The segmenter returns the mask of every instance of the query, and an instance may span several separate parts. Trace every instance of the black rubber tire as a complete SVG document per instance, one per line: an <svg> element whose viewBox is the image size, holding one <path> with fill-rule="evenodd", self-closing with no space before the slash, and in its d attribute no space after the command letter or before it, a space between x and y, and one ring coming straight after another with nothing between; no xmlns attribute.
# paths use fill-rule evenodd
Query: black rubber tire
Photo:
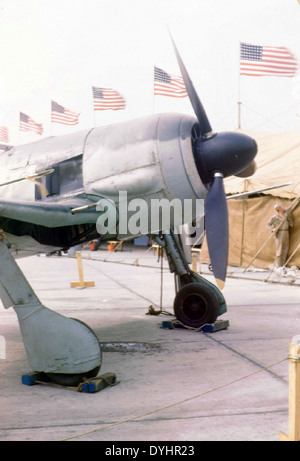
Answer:
<svg viewBox="0 0 300 461"><path fill-rule="evenodd" d="M174 312L177 319L184 325L195 328L199 328L206 324L214 323L218 316L219 308L219 304L218 299L213 290L205 285L198 283L191 283L182 287L178 292L174 300Z"/></svg>
<svg viewBox="0 0 300 461"><path fill-rule="evenodd" d="M98 375L100 368L101 367L96 367L96 368L86 373L74 374L65 374L47 373L47 375L50 379L50 380L56 384L58 384L64 386L76 387L82 382L84 378L92 378Z"/></svg>

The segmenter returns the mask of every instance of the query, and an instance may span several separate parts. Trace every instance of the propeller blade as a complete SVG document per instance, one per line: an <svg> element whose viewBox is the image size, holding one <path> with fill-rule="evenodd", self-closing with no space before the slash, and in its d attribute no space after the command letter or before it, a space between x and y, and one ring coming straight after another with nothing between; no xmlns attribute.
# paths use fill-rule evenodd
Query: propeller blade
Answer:
<svg viewBox="0 0 300 461"><path fill-rule="evenodd" d="M205 111L198 95L190 78L182 60L174 41L172 35L170 35L175 52L180 69L182 77L184 81L188 95L196 116L198 120L200 127L201 134L206 137L210 137L212 133L212 129Z"/></svg>
<svg viewBox="0 0 300 461"><path fill-rule="evenodd" d="M208 192L205 203L205 225L208 249L212 268L217 284L221 290L224 286L226 276L228 256L228 240L229 236L228 225L228 215L226 195L225 193L223 181L223 174L217 171L214 175L214 180Z"/></svg>

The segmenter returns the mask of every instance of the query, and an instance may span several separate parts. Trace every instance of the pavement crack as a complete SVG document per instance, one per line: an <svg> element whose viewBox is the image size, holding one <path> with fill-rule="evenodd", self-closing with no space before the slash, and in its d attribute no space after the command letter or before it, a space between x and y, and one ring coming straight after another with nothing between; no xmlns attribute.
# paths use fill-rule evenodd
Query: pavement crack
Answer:
<svg viewBox="0 0 300 461"><path fill-rule="evenodd" d="M288 384L288 380L279 375L271 370L265 366L254 360L244 354L233 348L221 341L215 338L214 338L209 334L204 333L210 340L215 342L222 346L228 350L229 350L240 357L249 362L258 368L265 371L275 378L287 384Z"/></svg>

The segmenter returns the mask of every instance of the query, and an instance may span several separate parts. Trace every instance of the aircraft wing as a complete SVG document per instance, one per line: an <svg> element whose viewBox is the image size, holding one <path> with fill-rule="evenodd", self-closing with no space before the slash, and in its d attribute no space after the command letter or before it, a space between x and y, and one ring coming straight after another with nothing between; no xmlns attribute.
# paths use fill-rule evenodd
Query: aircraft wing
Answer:
<svg viewBox="0 0 300 461"><path fill-rule="evenodd" d="M52 228L70 225L92 223L96 223L99 213L96 209L97 203L91 201L86 199L78 198L73 199L63 200L57 202L49 201L38 201L32 202L26 201L4 200L0 200L0 217L17 220ZM80 213L74 213L72 210L80 208Z"/></svg>

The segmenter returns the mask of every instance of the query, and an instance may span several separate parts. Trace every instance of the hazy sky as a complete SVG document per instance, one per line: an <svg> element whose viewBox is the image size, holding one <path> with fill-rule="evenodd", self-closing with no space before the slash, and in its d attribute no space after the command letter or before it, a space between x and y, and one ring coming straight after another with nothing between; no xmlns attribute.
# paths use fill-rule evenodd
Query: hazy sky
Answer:
<svg viewBox="0 0 300 461"><path fill-rule="evenodd" d="M44 136L62 134L157 112L180 112L194 114L188 100L155 96L153 92L153 65L179 76L179 71L168 33L166 23L169 27L215 131L237 129L237 103L239 95L242 102L242 128L254 131L288 131L300 128L300 71L294 78L272 77L239 77L239 43L243 41L251 44L288 47L300 62L300 6L298 0L56 0L0 0L0 25L1 61L0 84L0 125L8 126L12 144L41 139L38 134L19 132L19 111L23 112L44 126ZM127 108L121 111L93 111L91 86L115 88L126 98ZM50 123L51 99L75 112L80 112L79 124L73 127Z"/></svg>

